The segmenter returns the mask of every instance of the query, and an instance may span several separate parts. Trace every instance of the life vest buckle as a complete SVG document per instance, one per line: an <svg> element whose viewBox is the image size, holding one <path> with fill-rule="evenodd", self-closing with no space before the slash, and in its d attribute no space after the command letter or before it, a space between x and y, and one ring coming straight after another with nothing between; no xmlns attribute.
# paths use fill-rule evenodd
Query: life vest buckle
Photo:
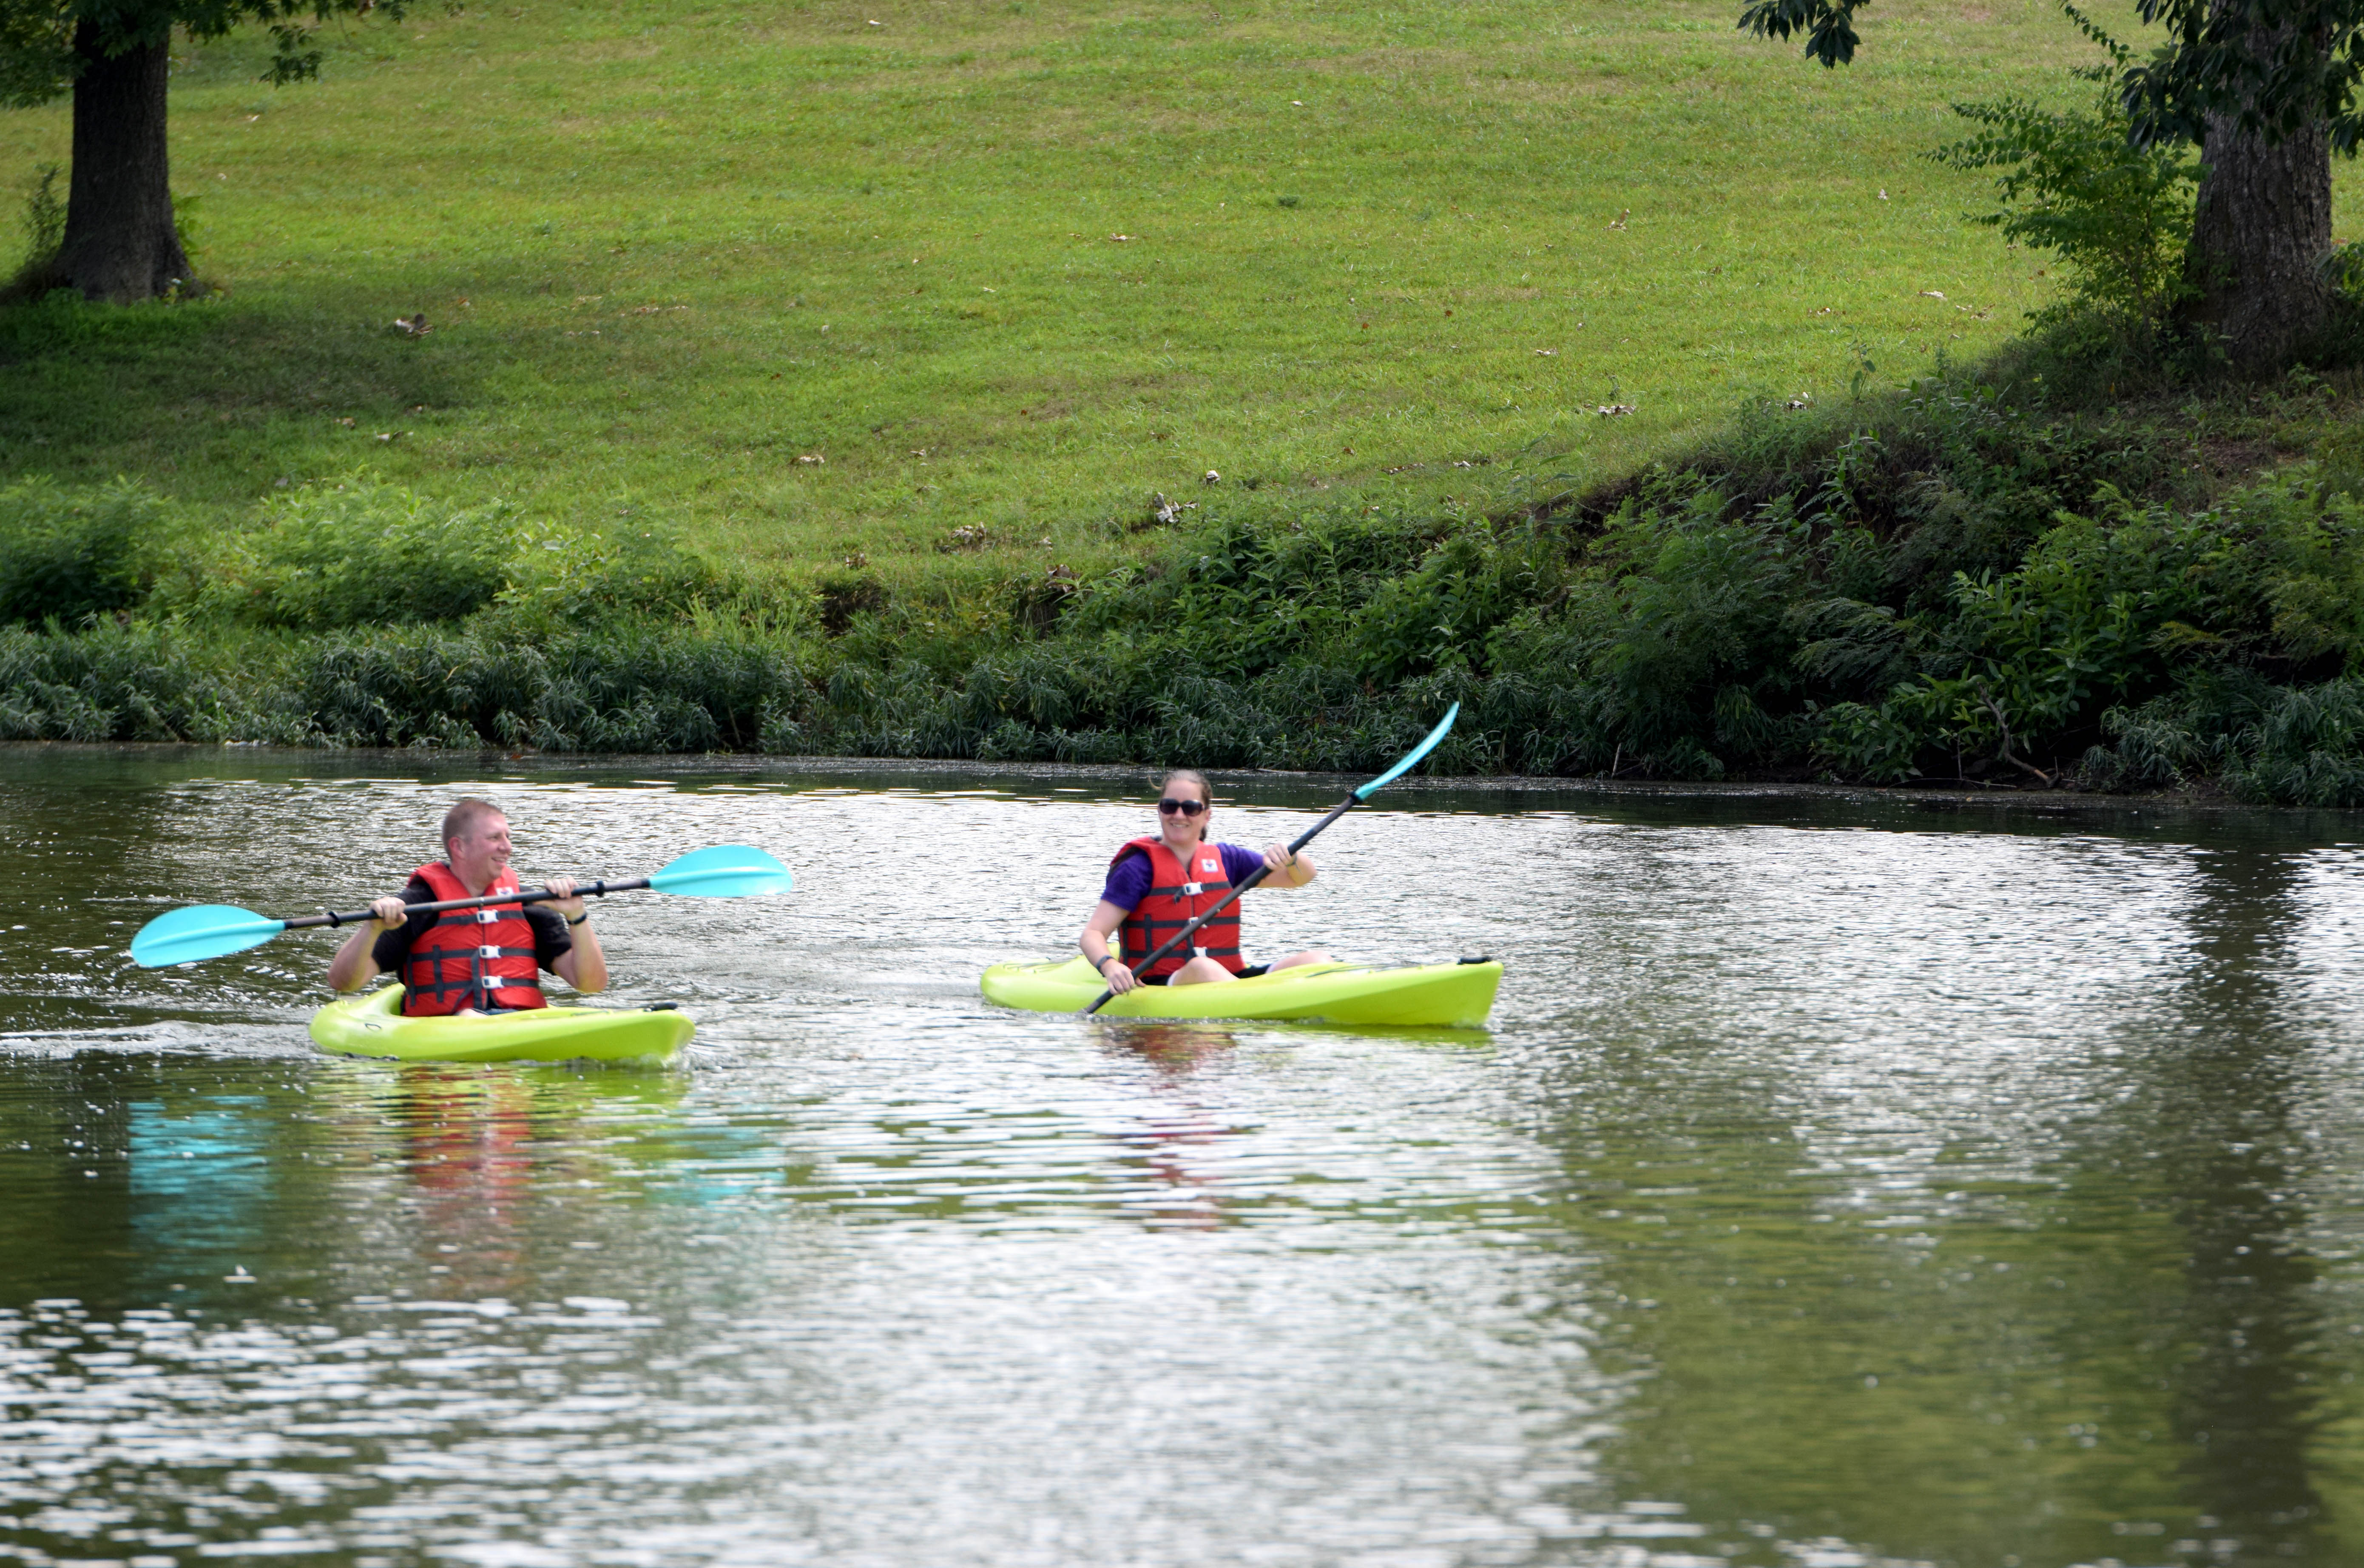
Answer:
<svg viewBox="0 0 2364 1568"><path fill-rule="evenodd" d="M496 945L484 945L479 947L478 951L481 958L487 960L498 959L501 955L501 949Z"/></svg>
<svg viewBox="0 0 2364 1568"><path fill-rule="evenodd" d="M1196 882L1186 882L1182 886L1182 891L1186 895L1194 896L1200 895L1203 889L1203 884Z"/></svg>

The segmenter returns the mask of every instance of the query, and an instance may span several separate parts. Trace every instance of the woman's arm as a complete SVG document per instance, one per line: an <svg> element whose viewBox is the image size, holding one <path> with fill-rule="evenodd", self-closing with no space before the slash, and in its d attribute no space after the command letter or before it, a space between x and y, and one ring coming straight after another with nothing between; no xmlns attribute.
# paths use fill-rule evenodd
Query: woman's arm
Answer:
<svg viewBox="0 0 2364 1568"><path fill-rule="evenodd" d="M1078 945L1087 959L1100 970L1110 990L1120 995L1133 988L1140 982L1121 961L1111 962L1110 939L1131 912L1104 899L1098 903L1078 939Z"/></svg>
<svg viewBox="0 0 2364 1568"><path fill-rule="evenodd" d="M1259 886L1290 889L1303 886L1312 881L1318 873L1310 856L1302 852L1292 855L1284 844L1273 844L1264 851L1264 862L1270 873Z"/></svg>

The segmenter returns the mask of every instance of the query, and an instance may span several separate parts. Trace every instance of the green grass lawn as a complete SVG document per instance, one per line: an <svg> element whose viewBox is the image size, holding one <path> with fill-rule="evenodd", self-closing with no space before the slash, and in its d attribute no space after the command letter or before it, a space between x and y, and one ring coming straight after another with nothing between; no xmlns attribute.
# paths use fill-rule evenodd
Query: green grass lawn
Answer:
<svg viewBox="0 0 2364 1568"><path fill-rule="evenodd" d="M1157 491L1215 509L1310 495L1381 505L1489 498L1562 474L1605 478L1727 414L1747 395L1844 397L1862 346L1882 382L1998 345L2052 286L2036 260L1960 221L1986 187L1917 155L1958 132L1947 99L2067 88L2058 70L2090 52L2040 0L1882 4L1868 14L1863 61L1835 73L1735 32L1723 3L1042 0L958 6L891 0L761 6L536 0L346 31L316 85L262 86L259 39L193 50L173 91L175 187L200 198L199 270L228 292L195 307L0 312L0 475L135 476L236 522L278 485L369 469L461 504L502 495L547 517L665 519L706 549L759 569L865 555L892 576L930 571L950 529L982 526L996 566L1105 559ZM0 115L0 178L17 183L68 150L64 106ZM433 330L413 340L388 325L418 311Z"/></svg>

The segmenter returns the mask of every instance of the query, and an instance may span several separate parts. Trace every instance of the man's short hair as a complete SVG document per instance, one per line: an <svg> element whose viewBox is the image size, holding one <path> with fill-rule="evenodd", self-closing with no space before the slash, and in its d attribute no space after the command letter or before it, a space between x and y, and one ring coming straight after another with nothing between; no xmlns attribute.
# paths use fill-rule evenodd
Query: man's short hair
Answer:
<svg viewBox="0 0 2364 1568"><path fill-rule="evenodd" d="M440 837L447 852L453 840L474 830L488 818L504 817L506 814L490 802L478 797L461 797L447 812L442 820Z"/></svg>

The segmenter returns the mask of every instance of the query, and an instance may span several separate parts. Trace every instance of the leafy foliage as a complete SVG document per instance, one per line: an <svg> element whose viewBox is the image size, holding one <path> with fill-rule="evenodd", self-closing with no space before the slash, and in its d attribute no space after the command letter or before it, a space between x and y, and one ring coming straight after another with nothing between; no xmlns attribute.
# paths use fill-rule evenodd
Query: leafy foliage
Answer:
<svg viewBox="0 0 2364 1568"><path fill-rule="evenodd" d="M2320 460L2207 502L2178 500L2190 412L2142 428L2045 408L1968 377L1924 384L1889 403L1785 425L1754 413L1689 468L1656 471L1562 518L1378 516L1361 508L1216 521L1096 578L1056 575L899 597L870 575L830 575L808 592L767 595L649 531L530 528L506 506L456 509L365 481L283 496L253 531L184 550L143 600L139 573L112 579L128 619L49 620L0 639L0 729L16 738L229 738L410 746L804 752L1365 770L1399 754L1451 700L1466 716L1435 769L1702 778L1756 775L2156 789L2214 780L2249 799L2325 802L2364 797L2364 444L2335 437ZM46 488L18 515L64 517L94 539L163 516L134 489L86 494ZM2326 410L2318 388L2291 384L2292 406Z"/></svg>
<svg viewBox="0 0 2364 1568"><path fill-rule="evenodd" d="M2183 263L2191 231L2198 161L2176 144L2134 145L2130 123L2105 69L2075 73L2084 80L2104 83L2091 106L2056 111L2021 98L1955 104L1955 112L1984 128L1973 136L1935 150L1930 157L1966 171L1996 170L2000 209L1974 220L1999 228L2009 241L2057 253L2074 279L2075 302L2123 328L2146 328L2161 322L2190 292Z"/></svg>
<svg viewBox="0 0 2364 1568"><path fill-rule="evenodd" d="M318 29L333 20L381 12L391 22L404 18L409 0L0 0L0 103L28 107L67 92L83 65L77 44L109 57L131 49L168 42L176 28L197 39L217 39L248 23L264 27L274 39L274 50L264 78L280 84L316 76L323 57L314 39Z"/></svg>
<svg viewBox="0 0 2364 1568"><path fill-rule="evenodd" d="M490 604L507 582L507 565L522 542L522 527L515 510L499 503L475 510L442 507L409 491L358 479L330 486L305 487L268 506L260 527L192 557L187 569L165 581L156 607L205 619L311 630L393 622L448 620L466 616Z"/></svg>
<svg viewBox="0 0 2364 1568"><path fill-rule="evenodd" d="M28 249L20 275L29 277L37 275L54 259L62 243L66 216L64 200L57 187L62 170L56 163L39 164L28 190L23 219Z"/></svg>
<svg viewBox="0 0 2364 1568"><path fill-rule="evenodd" d="M153 573L151 560L165 529L163 503L151 493L126 481L94 489L71 489L37 478L0 489L0 624L57 619L69 625L128 607L143 599Z"/></svg>

